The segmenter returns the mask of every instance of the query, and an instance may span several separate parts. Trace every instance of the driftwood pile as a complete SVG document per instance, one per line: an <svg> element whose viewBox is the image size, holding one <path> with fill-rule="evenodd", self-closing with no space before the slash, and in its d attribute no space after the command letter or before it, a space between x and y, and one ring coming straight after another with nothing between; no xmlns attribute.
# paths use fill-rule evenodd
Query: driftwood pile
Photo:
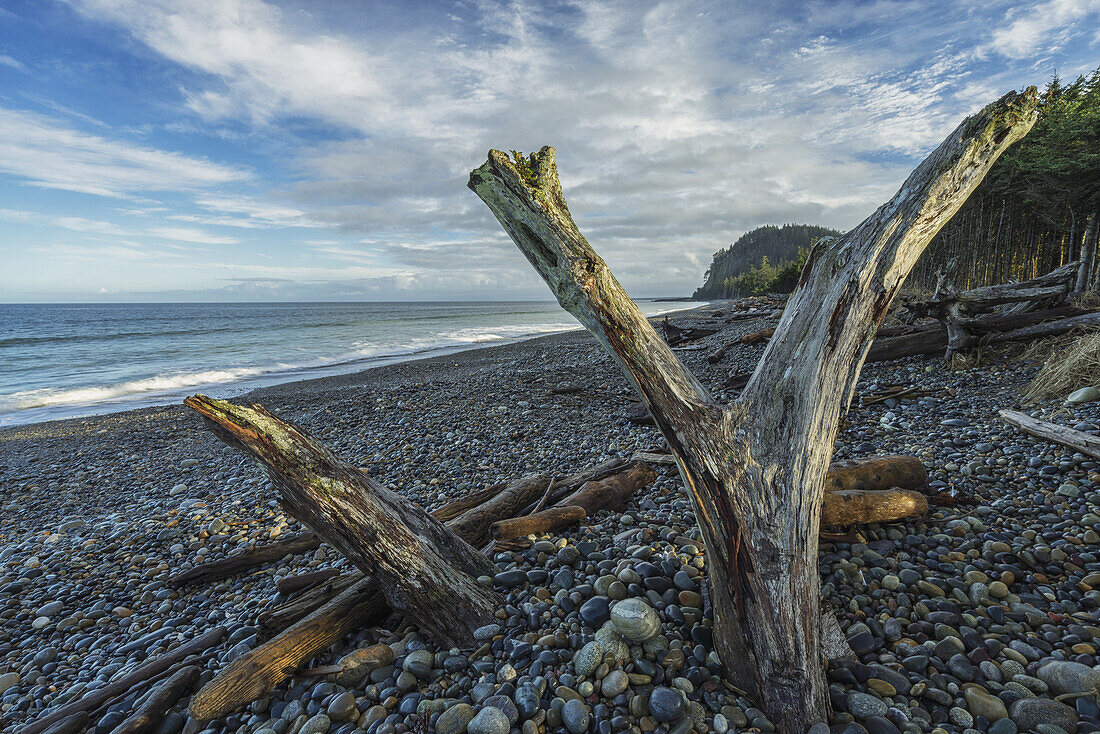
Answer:
<svg viewBox="0 0 1100 734"><path fill-rule="evenodd" d="M350 517L360 516L355 535L384 526L385 518L362 519L368 499L394 495L358 469L342 463L316 440L259 407L246 408L198 396L186 402L204 416L221 439L253 456L268 472L292 514L325 530L324 537L308 530L179 572L167 580L174 587L212 583L314 550L328 540L360 568L354 571L322 570L279 579L277 602L259 615L259 626L267 641L228 664L193 696L188 712L199 721L220 718L265 695L294 674L353 676L386 663L384 645L357 650L337 664L304 671L309 661L356 630L386 622L395 611L441 640L452 631L431 631L418 612L429 609L434 616L462 609L453 595L446 605L435 604L420 591L403 593L395 604L382 589L396 587L396 580L385 580L387 560L367 556L361 545L378 546L381 538L341 536L317 520L319 509L330 503ZM615 459L567 476L536 474L486 488L424 514L406 501L392 510L414 518L405 520L431 543L433 525L442 523L478 560L479 572L491 573L488 557L502 543L530 543L525 537L568 527L603 510L616 510L655 479L654 466L675 463L668 453L641 453L629 460ZM146 662L126 677L45 715L22 731L31 734L79 731L116 701L132 696L137 701L134 712L112 734L148 733L174 703L190 693L199 677L199 663L213 655L227 632L221 626L167 654ZM833 465L827 475L822 528L891 521L927 514L928 501L919 490L928 482L925 467L914 456L887 456ZM457 562L453 548L433 546L423 551L437 562ZM482 586L472 598L498 602L492 590ZM416 556L404 573L413 573L424 560ZM324 497L318 490L321 471L328 477ZM448 594L463 594L447 579ZM311 465L309 454L321 457L324 462Z"/></svg>
<svg viewBox="0 0 1100 734"><path fill-rule="evenodd" d="M986 344L996 345L1065 334L1075 329L1100 327L1100 312L1083 309L1064 303L1074 282L1076 263L1070 263L1033 280L985 287L960 292L941 284L931 299L924 301L910 300L903 305L904 324L879 328L864 363L890 361L916 355L944 355L947 359ZM766 341L775 330L771 328L749 334L721 346L706 358L712 363L719 363L733 346ZM746 385L752 373L732 373L724 382L725 389L741 389Z"/></svg>

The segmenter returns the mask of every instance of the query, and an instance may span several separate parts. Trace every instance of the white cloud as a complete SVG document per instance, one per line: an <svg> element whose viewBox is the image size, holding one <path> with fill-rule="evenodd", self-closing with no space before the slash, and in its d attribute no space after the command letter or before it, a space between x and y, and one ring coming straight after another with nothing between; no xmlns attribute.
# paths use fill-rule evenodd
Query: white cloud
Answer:
<svg viewBox="0 0 1100 734"><path fill-rule="evenodd" d="M30 112L0 107L0 171L21 178L30 185L112 197L121 197L153 191L183 191L200 189L245 180L249 174L240 169L177 153L164 151L85 133L61 124L49 117Z"/></svg>
<svg viewBox="0 0 1100 734"><path fill-rule="evenodd" d="M231 245L241 242L238 238L214 235L201 229L178 227L152 227L147 230L147 234L161 238L190 243L218 245Z"/></svg>
<svg viewBox="0 0 1100 734"><path fill-rule="evenodd" d="M118 25L156 53L186 68L182 102L190 111L168 123L177 131L226 126L279 140L272 167L280 182L267 196L241 197L211 184L195 201L198 211L172 211L165 218L196 225L258 229L326 226L364 241L354 246L338 239L310 245L325 265L308 278L335 277L341 266L398 268L401 287L457 288L463 278L484 288L539 287L526 264L465 185L468 171L483 161L488 147L531 150L548 143L557 146L564 187L580 226L636 294L683 292L697 284L711 253L754 225L795 220L848 228L888 197L915 161L969 113L1032 74L1031 62L981 67L983 53L1025 54L1036 34L1064 44L1099 0L1045 0L1034 13L1021 4L1006 15L1007 3L942 3L932 7L920 0L833 0L788 6L667 0L546 3L481 0L440 13L440 22L392 22L372 28L372 5L356 9L367 21L341 23L339 6L317 6L306 16L257 0L68 0L83 14ZM233 144L249 144L244 133Z"/></svg>
<svg viewBox="0 0 1100 734"><path fill-rule="evenodd" d="M21 62L7 54L0 53L0 65L6 66L20 70L24 70L25 66Z"/></svg>
<svg viewBox="0 0 1100 734"><path fill-rule="evenodd" d="M1039 53L1048 53L1067 43L1073 36L1091 29L1095 32L1100 12L1100 0L1049 0L1023 6L1009 13L1008 18L1011 22L1006 26L994 31L988 46L991 50L1012 58L1023 59ZM1090 24L1080 23L1090 16L1094 16Z"/></svg>

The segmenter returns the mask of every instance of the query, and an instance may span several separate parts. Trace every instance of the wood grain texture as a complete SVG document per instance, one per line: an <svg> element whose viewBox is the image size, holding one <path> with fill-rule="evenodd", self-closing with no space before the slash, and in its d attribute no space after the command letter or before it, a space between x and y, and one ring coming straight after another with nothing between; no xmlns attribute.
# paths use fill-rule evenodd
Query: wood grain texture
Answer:
<svg viewBox="0 0 1100 734"><path fill-rule="evenodd" d="M411 619L429 635L447 646L463 646L473 643L473 631L490 621L500 598L495 592L478 583L476 577L493 573L490 561L426 512L341 459L303 431L258 406L241 406L203 396L188 397L184 404L199 412L222 440L246 454L263 468L294 515L364 572L376 580L391 608Z"/></svg>
<svg viewBox="0 0 1100 734"><path fill-rule="evenodd" d="M521 159L491 150L486 163L471 173L469 187L483 200L557 298L611 353L648 408L676 460L707 547L711 599L716 614L714 643L735 685L752 689L781 734L800 734L827 715L828 700L822 658L817 547L824 479L842 410L850 403L861 366L885 312L922 251L981 181L1001 152L1028 132L1036 117L1037 92L1031 89L1022 94L1010 94L965 121L914 171L894 198L847 235L815 245L759 365L737 402L720 407L666 346L576 227L561 191L553 147Z"/></svg>
<svg viewBox="0 0 1100 734"><path fill-rule="evenodd" d="M1028 434L1047 441L1071 448L1081 453L1094 458L1100 459L1100 438L1084 432L1050 422L1034 418L1023 412L1012 410L1003 410L998 413L1004 421Z"/></svg>
<svg viewBox="0 0 1100 734"><path fill-rule="evenodd" d="M311 532L305 532L273 542L257 546L220 560L204 563L170 577L166 582L172 586L179 587L199 583L208 583L230 577L249 569L280 560L288 555L299 555L320 548L321 540Z"/></svg>

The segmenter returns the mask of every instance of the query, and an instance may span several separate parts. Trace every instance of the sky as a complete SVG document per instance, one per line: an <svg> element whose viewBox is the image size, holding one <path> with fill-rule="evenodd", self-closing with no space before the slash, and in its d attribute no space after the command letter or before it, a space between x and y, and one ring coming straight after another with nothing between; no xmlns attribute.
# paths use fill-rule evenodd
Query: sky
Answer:
<svg viewBox="0 0 1100 734"><path fill-rule="evenodd" d="M1089 72L1100 63L1100 0L788 2L493 2L185 0L6 0L0 7L0 302L547 299L549 292L465 182L490 148L525 151L555 145L563 189L579 227L634 297L687 295L699 285L713 253L757 225L796 222L850 229L893 193L908 173L962 118L1010 90Z"/></svg>

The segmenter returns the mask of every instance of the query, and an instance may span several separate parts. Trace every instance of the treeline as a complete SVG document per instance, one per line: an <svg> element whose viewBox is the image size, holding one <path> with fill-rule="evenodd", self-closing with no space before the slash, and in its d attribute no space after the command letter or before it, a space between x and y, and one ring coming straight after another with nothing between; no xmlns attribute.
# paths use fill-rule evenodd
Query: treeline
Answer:
<svg viewBox="0 0 1100 734"><path fill-rule="evenodd" d="M822 237L839 235L837 231L825 227L799 224L785 224L781 226L767 225L749 231L728 247L716 252L704 278L704 283L692 296L698 299L731 298L793 289L806 254L815 242Z"/></svg>
<svg viewBox="0 0 1100 734"><path fill-rule="evenodd" d="M1066 86L1056 76L1042 92L1038 121L1028 136L1004 154L961 210L937 236L911 274L909 283L934 288L938 272L945 272L949 282L961 288L1033 278L1073 260L1082 262L1076 290L1097 290L1100 273L1096 256L1100 215L1100 68Z"/></svg>

